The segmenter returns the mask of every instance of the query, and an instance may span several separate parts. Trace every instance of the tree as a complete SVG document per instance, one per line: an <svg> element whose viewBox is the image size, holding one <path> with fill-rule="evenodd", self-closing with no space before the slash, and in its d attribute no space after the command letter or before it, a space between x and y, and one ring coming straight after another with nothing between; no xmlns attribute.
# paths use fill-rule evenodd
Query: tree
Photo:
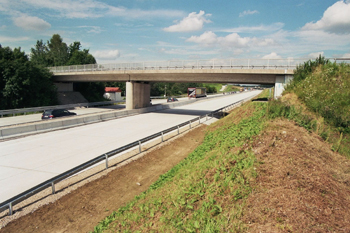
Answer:
<svg viewBox="0 0 350 233"><path fill-rule="evenodd" d="M37 65L30 61L27 55L18 48L12 50L8 47L0 48L0 109L8 109L30 107L50 105L57 104L56 94L56 90L51 78L51 74L48 69Z"/></svg>
<svg viewBox="0 0 350 233"><path fill-rule="evenodd" d="M31 48L31 52L30 59L35 65L40 65L45 67L50 66L48 65L52 63L49 59L49 58L48 54L49 50L45 43L44 44L43 40L38 40L35 46L35 48Z"/></svg>
<svg viewBox="0 0 350 233"><path fill-rule="evenodd" d="M67 61L67 65L75 65L92 64L96 64L96 61L94 57L90 54L89 55L89 50L85 49L82 51L76 50L71 54L69 55L71 56L68 62Z"/></svg>
<svg viewBox="0 0 350 233"><path fill-rule="evenodd" d="M58 34L54 34L50 40L50 41L47 42L49 50L49 60L53 61L52 62L49 66L62 66L67 65L67 63L69 59L69 51L66 43L64 43L62 38Z"/></svg>

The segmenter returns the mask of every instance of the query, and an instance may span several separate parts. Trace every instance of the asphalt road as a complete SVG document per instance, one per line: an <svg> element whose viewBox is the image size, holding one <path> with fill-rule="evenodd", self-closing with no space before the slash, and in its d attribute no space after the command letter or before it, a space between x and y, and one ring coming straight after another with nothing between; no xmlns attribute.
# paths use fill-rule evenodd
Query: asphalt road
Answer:
<svg viewBox="0 0 350 233"><path fill-rule="evenodd" d="M32 187L104 153L120 147L194 118L225 106L245 98L257 95L261 91L253 91L217 98L213 98L172 109L138 115L77 127L40 134L30 136L7 141L0 142L0 203Z"/></svg>

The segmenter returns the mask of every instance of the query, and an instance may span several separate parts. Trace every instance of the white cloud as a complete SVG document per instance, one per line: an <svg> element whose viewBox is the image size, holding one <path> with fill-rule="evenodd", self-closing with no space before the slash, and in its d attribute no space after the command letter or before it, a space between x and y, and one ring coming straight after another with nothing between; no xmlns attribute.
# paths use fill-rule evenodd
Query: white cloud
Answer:
<svg viewBox="0 0 350 233"><path fill-rule="evenodd" d="M239 33L247 33L266 32L272 32L280 30L284 27L284 23L279 22L268 25L263 25L248 27L239 27L227 29L221 30L219 31L232 33L234 32Z"/></svg>
<svg viewBox="0 0 350 233"><path fill-rule="evenodd" d="M345 54L341 57L344 58L350 58L350 53L346 53L348 54Z"/></svg>
<svg viewBox="0 0 350 233"><path fill-rule="evenodd" d="M33 7L39 9L47 9L59 13L58 17L73 18L98 18L103 17L107 15L116 17L139 18L151 18L158 17L162 18L167 17L180 17L184 15L183 11L173 10L150 10L134 9L130 9L123 7L116 7L109 5L102 1L86 0L21 0L26 3L27 7Z"/></svg>
<svg viewBox="0 0 350 233"><path fill-rule="evenodd" d="M242 37L238 34L236 33L232 33L224 37L219 37L214 33L212 31L208 31L201 34L203 35L197 36L192 36L185 41L189 42L193 42L205 46L217 46L226 48L229 47L241 48L253 46L263 46L274 45L275 41L272 39L261 39L253 37Z"/></svg>
<svg viewBox="0 0 350 233"><path fill-rule="evenodd" d="M169 18L180 17L184 15L185 14L181 11L175 10L167 10L163 9L157 10L151 10L131 9L123 8L109 7L107 14L113 16L125 17L132 18L142 18L146 19L151 18Z"/></svg>
<svg viewBox="0 0 350 233"><path fill-rule="evenodd" d="M101 27L97 26L81 26L78 28L85 28L89 29L87 31L87 33L93 33L98 34L102 32L103 30L102 31Z"/></svg>
<svg viewBox="0 0 350 233"><path fill-rule="evenodd" d="M49 29L51 26L51 24L50 24L44 20L37 17L23 15L23 16L18 17L14 18L13 19L15 25L26 30L30 30L43 31Z"/></svg>
<svg viewBox="0 0 350 233"><path fill-rule="evenodd" d="M28 41L31 39L28 37L12 37L0 36L0 40L2 43L7 42L11 42L24 41Z"/></svg>
<svg viewBox="0 0 350 233"><path fill-rule="evenodd" d="M216 34L211 31L206 31L208 32L204 32L202 35L198 36L192 36L185 41L192 42L200 44L207 46L213 45L218 42L218 38Z"/></svg>
<svg viewBox="0 0 350 233"><path fill-rule="evenodd" d="M281 59L282 57L276 53L274 52L271 53L262 57L262 59Z"/></svg>
<svg viewBox="0 0 350 233"><path fill-rule="evenodd" d="M311 53L307 55L308 58L313 59L314 59L320 56L320 55L323 56L324 56L324 52L313 52L315 53Z"/></svg>
<svg viewBox="0 0 350 233"><path fill-rule="evenodd" d="M119 50L97 50L99 51L91 52L93 56L97 59L105 60L110 59L118 59L116 58L120 57L120 54Z"/></svg>
<svg viewBox="0 0 350 233"><path fill-rule="evenodd" d="M187 48L180 48L168 49L162 48L157 51L160 53L175 55L215 55L219 54L219 51L213 50L205 50L203 51L195 50Z"/></svg>
<svg viewBox="0 0 350 233"><path fill-rule="evenodd" d="M332 33L341 34L346 34L350 33L350 2L348 1L338 1L327 9L324 13L322 18L318 21L316 23L312 22L308 23L303 27L302 26L302 30L321 30Z"/></svg>
<svg viewBox="0 0 350 233"><path fill-rule="evenodd" d="M210 23L211 21L205 18L212 15L208 14L206 14L206 16L204 11L200 11L198 14L195 12L190 13L188 16L184 18L178 23L169 27L163 29L164 31L171 32L182 32L197 31L202 29L204 23Z"/></svg>
<svg viewBox="0 0 350 233"><path fill-rule="evenodd" d="M248 10L246 11L244 11L239 14L239 17L243 17L247 15L251 15L259 13L257 10L252 10L254 11Z"/></svg>

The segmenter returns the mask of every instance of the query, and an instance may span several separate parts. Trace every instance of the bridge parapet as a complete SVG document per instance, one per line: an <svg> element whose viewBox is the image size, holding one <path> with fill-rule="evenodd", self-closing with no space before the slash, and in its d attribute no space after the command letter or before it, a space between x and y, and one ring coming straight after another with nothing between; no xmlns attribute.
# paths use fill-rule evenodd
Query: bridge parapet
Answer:
<svg viewBox="0 0 350 233"><path fill-rule="evenodd" d="M152 70L179 70L222 69L274 69L291 70L295 69L298 65L303 63L308 60L302 59L216 59L214 60L197 60L175 61L152 61L146 62L126 63L104 64L97 64L79 65L67 66L51 67L49 68L55 75L60 73L79 72L104 71L111 71Z"/></svg>

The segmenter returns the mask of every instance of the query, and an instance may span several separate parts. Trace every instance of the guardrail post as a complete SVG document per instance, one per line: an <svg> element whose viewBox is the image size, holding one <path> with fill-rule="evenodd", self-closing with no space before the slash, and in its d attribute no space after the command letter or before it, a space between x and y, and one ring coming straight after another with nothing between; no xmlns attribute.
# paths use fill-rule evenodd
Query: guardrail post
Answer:
<svg viewBox="0 0 350 233"><path fill-rule="evenodd" d="M178 136L179 134L179 126L177 126Z"/></svg>
<svg viewBox="0 0 350 233"><path fill-rule="evenodd" d="M140 154L142 150L141 145L141 141L139 141L139 152Z"/></svg>
<svg viewBox="0 0 350 233"><path fill-rule="evenodd" d="M163 132L161 132L161 136L162 142L164 142L163 137Z"/></svg>
<svg viewBox="0 0 350 233"><path fill-rule="evenodd" d="M51 183L52 189L52 194L55 194L55 186L54 182Z"/></svg>
<svg viewBox="0 0 350 233"><path fill-rule="evenodd" d="M108 169L108 155L106 153L105 156L106 169Z"/></svg>
<svg viewBox="0 0 350 233"><path fill-rule="evenodd" d="M9 206L9 215L11 216L13 213L12 201L11 203L10 201Z"/></svg>
<svg viewBox="0 0 350 233"><path fill-rule="evenodd" d="M199 121L199 125L200 123L200 117L198 117Z"/></svg>
<svg viewBox="0 0 350 233"><path fill-rule="evenodd" d="M191 122L190 120L189 124L190 130L191 128Z"/></svg>
<svg viewBox="0 0 350 233"><path fill-rule="evenodd" d="M208 121L208 114L206 114L206 121Z"/></svg>

